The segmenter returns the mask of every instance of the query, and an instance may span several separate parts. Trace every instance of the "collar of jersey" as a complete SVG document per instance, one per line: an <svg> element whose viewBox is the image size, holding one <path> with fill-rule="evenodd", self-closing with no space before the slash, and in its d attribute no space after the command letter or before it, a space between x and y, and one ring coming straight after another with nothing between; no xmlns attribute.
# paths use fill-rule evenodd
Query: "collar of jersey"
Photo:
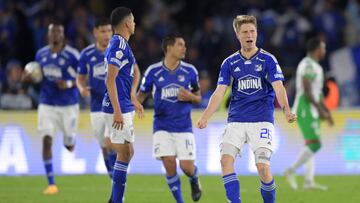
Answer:
<svg viewBox="0 0 360 203"><path fill-rule="evenodd" d="M177 67L173 70L172 70L167 67L166 66L164 62L164 59L162 62L162 66L166 71L171 72L175 72L179 69L181 65L181 60Z"/></svg>
<svg viewBox="0 0 360 203"><path fill-rule="evenodd" d="M120 37L126 41L127 43L127 41L124 37L119 34L114 34L115 37L115 35Z"/></svg>
<svg viewBox="0 0 360 203"><path fill-rule="evenodd" d="M258 48L257 52L254 54L248 59L244 56L242 55L240 49L238 52L241 58L246 61L254 59L260 52L261 48Z"/></svg>

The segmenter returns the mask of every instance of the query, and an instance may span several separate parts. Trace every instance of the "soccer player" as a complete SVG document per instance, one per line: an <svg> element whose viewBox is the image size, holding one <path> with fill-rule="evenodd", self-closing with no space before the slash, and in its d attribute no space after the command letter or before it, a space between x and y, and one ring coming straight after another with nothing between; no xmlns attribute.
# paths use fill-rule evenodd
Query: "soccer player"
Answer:
<svg viewBox="0 0 360 203"><path fill-rule="evenodd" d="M65 44L64 29L63 25L56 23L48 25L48 45L37 51L35 60L40 64L44 76L41 87L39 99L38 114L38 128L39 132L43 138L43 148L42 152L48 183L48 187L44 190L44 194L51 195L57 193L58 189L55 183L52 160L52 149L53 137L59 129L62 132L64 145L68 151L73 152L75 145L75 134L77 129L79 112L79 98L78 91L75 85L76 69L78 64L79 54L77 50Z"/></svg>
<svg viewBox="0 0 360 203"><path fill-rule="evenodd" d="M96 42L93 44L88 46L81 52L77 71L78 73L76 80L76 84L82 97L88 97L91 91L91 112L90 116L91 120L91 124L96 138L97 138L102 149L102 151L106 168L110 177L112 176L112 169L114 165L116 157L116 153L111 150L107 143L111 143L108 137L108 129L106 129L105 120L101 110L103 97L106 89L105 82L105 76L104 53L107 46L112 36L112 29L110 20L104 18L100 18L96 20L93 32ZM89 81L89 88L86 83L87 78Z"/></svg>
<svg viewBox="0 0 360 203"><path fill-rule="evenodd" d="M192 129L191 112L192 104L199 104L201 100L197 70L193 65L183 62L186 50L184 39L179 35L169 35L163 40L162 47L166 57L163 60L148 67L145 73L138 95L139 101L143 102L148 95L153 92L154 103L153 144L153 156L162 161L166 171L166 177L168 185L177 203L183 203L180 179L176 170L177 166L176 162L176 158L179 160L181 169L189 177L192 191L192 199L197 202L201 196L201 188L198 175L198 170L194 163L196 152L195 140Z"/></svg>
<svg viewBox="0 0 360 203"><path fill-rule="evenodd" d="M314 154L321 148L320 135L320 119L326 120L331 127L334 123L331 114L324 104L322 92L324 81L323 69L319 63L320 60L324 58L326 53L325 42L318 38L313 38L308 41L307 48L307 56L301 60L298 66L296 76L296 96L293 108L293 110L299 116L297 121L305 141L305 146L298 158L289 168L285 170L285 174L291 187L296 190L298 187L295 174L296 169L305 164L305 178L304 189L317 189L326 190L328 187L315 183L314 178Z"/></svg>
<svg viewBox="0 0 360 203"><path fill-rule="evenodd" d="M133 145L135 138L133 125L134 107L141 114L144 112L142 106L133 95L132 92L135 92L132 87L133 83L134 68L136 63L135 58L128 43L130 36L134 34L135 28L134 16L129 8L123 7L118 7L111 12L111 23L114 33L105 52L105 65L107 70L106 79L106 89L102 105L102 111L104 112L105 122L109 130L110 138L112 145L112 149L116 150L117 156L113 171L112 202L116 203L123 202L123 199L127 176L127 169L134 152Z"/></svg>
<svg viewBox="0 0 360 203"><path fill-rule="evenodd" d="M292 113L289 106L285 89L283 85L284 78L280 67L275 57L271 54L256 46L257 34L257 23L255 16L239 15L233 20L233 27L242 48L224 60L220 68L220 72L217 87L211 98L207 107L197 122L197 126L201 129L206 127L208 121L220 105L226 90L232 80L232 90L228 116L228 123L226 127L220 144L221 162L223 180L227 198L230 203L237 203L241 202L240 195L240 184L237 176L234 170L234 162L237 155L239 155L243 147L244 143L248 143L255 156L255 161L260 179L260 190L264 203L271 203L275 202L276 187L270 168L270 160L273 148L272 139L274 136L274 96L276 95L278 101L288 122L292 122L296 120L296 115Z"/></svg>

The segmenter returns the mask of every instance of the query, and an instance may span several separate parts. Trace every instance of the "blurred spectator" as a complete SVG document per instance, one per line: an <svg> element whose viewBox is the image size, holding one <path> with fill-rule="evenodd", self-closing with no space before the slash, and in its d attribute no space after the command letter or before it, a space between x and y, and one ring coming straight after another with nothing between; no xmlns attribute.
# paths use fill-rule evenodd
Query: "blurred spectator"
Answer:
<svg viewBox="0 0 360 203"><path fill-rule="evenodd" d="M199 108L203 109L206 108L211 96L212 96L213 91L212 86L212 82L210 76L208 72L204 70L203 70L199 72L199 80L201 95L202 99L200 104L195 105L194 103L193 108Z"/></svg>
<svg viewBox="0 0 360 203"><path fill-rule="evenodd" d="M32 102L27 89L24 85L21 80L23 72L23 69L19 61L14 60L9 62L8 63L6 67L6 82L3 89L3 93L1 96L0 100L0 104L1 108L6 109L31 109L32 107Z"/></svg>

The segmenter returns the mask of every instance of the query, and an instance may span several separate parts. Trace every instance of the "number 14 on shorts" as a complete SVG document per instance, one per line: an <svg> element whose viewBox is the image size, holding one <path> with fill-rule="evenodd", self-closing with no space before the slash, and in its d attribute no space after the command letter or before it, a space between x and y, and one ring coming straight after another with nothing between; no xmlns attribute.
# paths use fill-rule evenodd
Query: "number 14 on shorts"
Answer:
<svg viewBox="0 0 360 203"><path fill-rule="evenodd" d="M264 138L267 139L272 140L272 132L271 130L266 128L263 128L261 129L260 138Z"/></svg>

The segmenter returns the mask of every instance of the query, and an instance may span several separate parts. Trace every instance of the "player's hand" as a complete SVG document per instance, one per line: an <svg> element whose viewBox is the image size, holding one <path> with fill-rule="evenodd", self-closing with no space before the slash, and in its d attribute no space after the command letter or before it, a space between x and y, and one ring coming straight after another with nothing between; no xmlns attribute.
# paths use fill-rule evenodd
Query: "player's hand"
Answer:
<svg viewBox="0 0 360 203"><path fill-rule="evenodd" d="M297 118L296 114L292 113L291 110L285 110L284 112L286 119L288 122L288 123L292 123L297 120Z"/></svg>
<svg viewBox="0 0 360 203"><path fill-rule="evenodd" d="M132 99L132 102L134 106L135 110L135 111L137 114L139 119L143 119L145 115L144 113L144 109L142 104L136 99Z"/></svg>
<svg viewBox="0 0 360 203"><path fill-rule="evenodd" d="M83 87L79 89L79 91L82 97L88 97L90 94L90 87L87 87L83 88Z"/></svg>
<svg viewBox="0 0 360 203"><path fill-rule="evenodd" d="M26 71L24 71L22 75L21 80L23 82L27 82L31 83L32 81L32 79L30 73Z"/></svg>
<svg viewBox="0 0 360 203"><path fill-rule="evenodd" d="M330 112L329 111L325 106L320 106L319 110L318 108L319 115L321 120L326 120L329 125L329 126L333 126L334 124L334 122Z"/></svg>
<svg viewBox="0 0 360 203"><path fill-rule="evenodd" d="M183 88L180 88L177 96L178 101L189 102L187 101L191 102L193 98L193 94L190 91Z"/></svg>
<svg viewBox="0 0 360 203"><path fill-rule="evenodd" d="M120 112L116 112L115 110L113 118L113 122L112 127L117 130L120 130L118 129L122 130L124 125L124 120L122 114Z"/></svg>
<svg viewBox="0 0 360 203"><path fill-rule="evenodd" d="M56 83L58 88L61 89L66 89L71 88L74 84L72 81L68 80L68 81L60 79L61 80L56 80L55 83Z"/></svg>
<svg viewBox="0 0 360 203"><path fill-rule="evenodd" d="M200 117L200 118L197 122L197 127L200 129L206 128L207 126L207 120L202 117Z"/></svg>

